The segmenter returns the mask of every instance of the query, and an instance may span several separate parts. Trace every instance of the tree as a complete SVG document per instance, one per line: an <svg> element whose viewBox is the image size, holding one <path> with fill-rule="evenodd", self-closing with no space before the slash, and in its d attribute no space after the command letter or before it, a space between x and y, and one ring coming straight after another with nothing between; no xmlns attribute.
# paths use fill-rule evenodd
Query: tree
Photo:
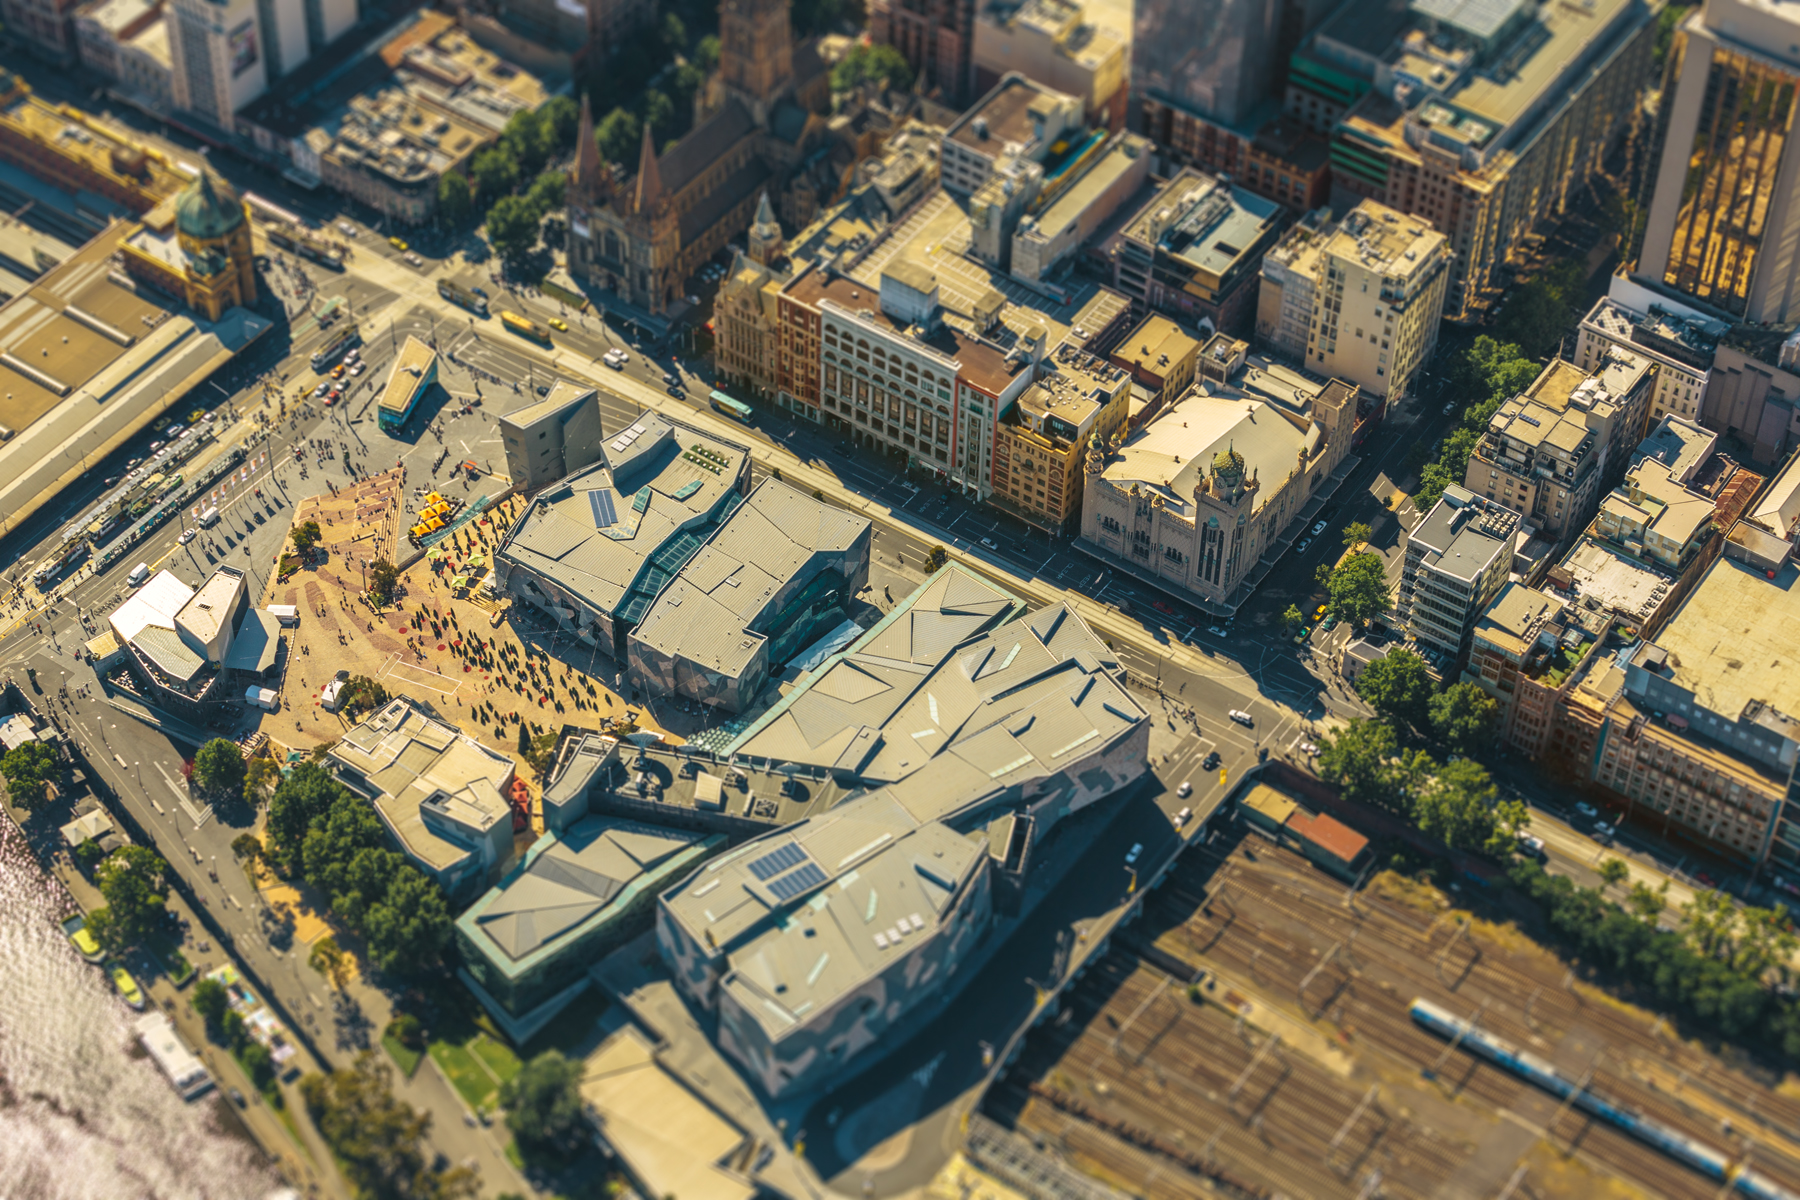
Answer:
<svg viewBox="0 0 1800 1200"><path fill-rule="evenodd" d="M679 54L687 48L688 40L685 24L677 14L671 12L665 14L658 32L664 48L671 54Z"/></svg>
<svg viewBox="0 0 1800 1200"><path fill-rule="evenodd" d="M233 741L221 737L210 740L196 753L190 782L205 795L216 797L241 796L246 778L247 768L241 748Z"/></svg>
<svg viewBox="0 0 1800 1200"><path fill-rule="evenodd" d="M431 1119L393 1096L391 1069L371 1051L363 1051L351 1066L325 1075L308 1075L299 1087L312 1120L339 1160L356 1194L383 1200L472 1200L479 1190L475 1174L462 1168L440 1171L432 1167L424 1141Z"/></svg>
<svg viewBox="0 0 1800 1200"><path fill-rule="evenodd" d="M1347 800L1396 810L1398 798L1390 763L1399 745L1392 727L1380 721L1353 719L1343 730L1321 737L1318 761L1321 776L1340 787Z"/></svg>
<svg viewBox="0 0 1800 1200"><path fill-rule="evenodd" d="M252 804L260 804L266 801L281 778L281 766L266 754L250 759L247 764L243 786L243 797Z"/></svg>
<svg viewBox="0 0 1800 1200"><path fill-rule="evenodd" d="M516 186L520 175L519 165L510 150L505 145L496 145L478 153L471 162L472 177L483 202L491 202L512 192Z"/></svg>
<svg viewBox="0 0 1800 1200"><path fill-rule="evenodd" d="M609 162L630 162L638 148L641 138L641 125L635 114L621 107L616 107L601 120L596 127L595 136L598 148L603 160Z"/></svg>
<svg viewBox="0 0 1800 1200"><path fill-rule="evenodd" d="M323 820L340 794L348 791L316 762L302 762L281 780L270 802L266 823L267 851L272 861L289 871L301 871L303 864L303 849L306 838L314 823Z"/></svg>
<svg viewBox="0 0 1800 1200"><path fill-rule="evenodd" d="M1372 535L1372 528L1365 522L1356 522L1348 525L1342 530L1342 541L1345 548L1352 550L1359 546L1367 543Z"/></svg>
<svg viewBox="0 0 1800 1200"><path fill-rule="evenodd" d="M673 102L666 93L656 89L650 89L645 95L643 109L643 120L651 129L656 138L660 141L673 134L675 115L675 108Z"/></svg>
<svg viewBox="0 0 1800 1200"><path fill-rule="evenodd" d="M370 958L382 972L404 976L417 976L438 967L453 926L440 887L409 864L393 874L384 899L371 907L365 924Z"/></svg>
<svg viewBox="0 0 1800 1200"><path fill-rule="evenodd" d="M912 85L912 70L904 57L892 45L859 45L837 63L832 70L831 83L834 92L848 92L868 82L887 90L904 91Z"/></svg>
<svg viewBox="0 0 1800 1200"><path fill-rule="evenodd" d="M235 857L241 862L252 864L262 859L264 855L262 843L253 833L245 832L234 838L231 844L231 849Z"/></svg>
<svg viewBox="0 0 1800 1200"><path fill-rule="evenodd" d="M366 712L380 708L388 703L390 697L383 684L367 676L357 675L347 680L340 695L343 701L343 711L353 719Z"/></svg>
<svg viewBox="0 0 1800 1200"><path fill-rule="evenodd" d="M530 252L538 242L540 217L527 198L503 194L489 211L487 221L487 236L495 251L509 261L518 261Z"/></svg>
<svg viewBox="0 0 1800 1200"><path fill-rule="evenodd" d="M935 545L928 551L924 566L927 574L933 574L947 563L947 551L943 545Z"/></svg>
<svg viewBox="0 0 1800 1200"><path fill-rule="evenodd" d="M1421 831L1443 842L1452 850L1493 854L1506 850L1497 818L1497 788L1481 765L1467 759L1443 765L1415 798L1413 817Z"/></svg>
<svg viewBox="0 0 1800 1200"><path fill-rule="evenodd" d="M42 806L48 797L48 785L58 772L57 753L51 746L41 741L30 740L8 750L0 760L0 775L6 779L8 791L14 803L31 812Z"/></svg>
<svg viewBox="0 0 1800 1200"><path fill-rule="evenodd" d="M533 183L526 196L527 202L540 219L563 204L567 186L567 177L563 172L552 170L541 173Z"/></svg>
<svg viewBox="0 0 1800 1200"><path fill-rule="evenodd" d="M519 110L509 117L501 135L500 143L509 153L518 166L521 175L534 174L539 171L555 148L554 130L546 130L537 112L530 110Z"/></svg>
<svg viewBox="0 0 1800 1200"><path fill-rule="evenodd" d="M1304 614L1297 605L1291 603L1282 615L1282 621L1284 634L1290 634L1304 624L1305 618Z"/></svg>
<svg viewBox="0 0 1800 1200"><path fill-rule="evenodd" d="M1580 265L1564 260L1516 289L1509 295L1495 331L1508 342L1516 344L1524 358L1536 359L1555 353L1577 315L1577 308L1583 298L1585 279Z"/></svg>
<svg viewBox="0 0 1800 1200"><path fill-rule="evenodd" d="M196 1013L204 1019L209 1036L222 1037L223 1019L229 1008L229 995L226 988L219 980L209 977L204 977L195 983L190 996L190 1001Z"/></svg>
<svg viewBox="0 0 1800 1200"><path fill-rule="evenodd" d="M1655 924L1662 911L1666 908L1669 883L1665 878L1659 889L1653 889L1647 884L1641 881L1634 883L1626 899L1626 906L1646 923Z"/></svg>
<svg viewBox="0 0 1800 1200"><path fill-rule="evenodd" d="M373 561L368 568L367 577L370 596L380 605L386 605L393 600L399 577L398 569L384 557Z"/></svg>
<svg viewBox="0 0 1800 1200"><path fill-rule="evenodd" d="M1386 575L1386 562L1380 555L1372 552L1363 552L1352 555L1331 572L1326 586L1328 608L1332 614L1356 626L1365 625L1389 609L1391 601Z"/></svg>
<svg viewBox="0 0 1800 1200"><path fill-rule="evenodd" d="M265 1045L252 1041L244 1047L239 1057L241 1063L254 1086L260 1091L268 1091L275 1078L275 1067L271 1053Z"/></svg>
<svg viewBox="0 0 1800 1200"><path fill-rule="evenodd" d="M1428 713L1430 726L1435 736L1455 753L1467 756L1489 746L1498 709L1498 703L1473 682L1458 682L1428 700Z"/></svg>
<svg viewBox="0 0 1800 1200"><path fill-rule="evenodd" d="M506 1124L523 1148L557 1151L573 1148L580 1141L582 1124L582 1103L579 1091L582 1067L556 1050L548 1050L526 1061L516 1076L503 1082L499 1091L499 1102L507 1111Z"/></svg>
<svg viewBox="0 0 1800 1200"><path fill-rule="evenodd" d="M349 956L340 949L334 937L328 935L315 942L309 956L309 967L324 977L334 989L341 991L346 986L350 965Z"/></svg>
<svg viewBox="0 0 1800 1200"><path fill-rule="evenodd" d="M163 917L168 890L165 874L167 867L160 855L146 846L128 845L115 850L96 870L96 882L107 904L90 918L90 928L103 911L106 915L98 921L106 934L95 933L115 953L140 942L151 933Z"/></svg>
<svg viewBox="0 0 1800 1200"><path fill-rule="evenodd" d="M472 218L474 210L470 180L462 173L453 169L440 177L438 189L438 212L441 219L451 226L462 226Z"/></svg>
<svg viewBox="0 0 1800 1200"><path fill-rule="evenodd" d="M695 66L704 72L710 73L717 67L720 53L720 41L716 34L704 35L696 44L693 53L690 57Z"/></svg>
<svg viewBox="0 0 1800 1200"><path fill-rule="evenodd" d="M541 129L557 150L570 146L579 127L579 105L576 99L564 93L553 98L540 109L538 114Z"/></svg>
<svg viewBox="0 0 1800 1200"><path fill-rule="evenodd" d="M303 554L319 543L322 538L322 531L317 521L307 521L296 525L293 529L290 536L295 549Z"/></svg>
<svg viewBox="0 0 1800 1200"><path fill-rule="evenodd" d="M1398 732L1424 726L1428 720L1433 687L1425 662L1419 655L1403 647L1394 647L1382 658L1369 663L1358 675L1354 683L1355 690L1383 719L1395 724Z"/></svg>
<svg viewBox="0 0 1800 1200"><path fill-rule="evenodd" d="M1624 861L1616 857L1608 857L1598 864L1597 872L1606 886L1616 886L1629 878L1629 868Z"/></svg>

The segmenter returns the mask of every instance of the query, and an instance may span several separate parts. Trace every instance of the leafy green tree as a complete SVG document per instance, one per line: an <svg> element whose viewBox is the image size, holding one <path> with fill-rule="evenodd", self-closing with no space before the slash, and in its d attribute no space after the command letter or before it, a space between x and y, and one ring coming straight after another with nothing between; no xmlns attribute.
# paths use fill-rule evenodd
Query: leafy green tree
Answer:
<svg viewBox="0 0 1800 1200"><path fill-rule="evenodd" d="M1624 861L1616 857L1608 857L1600 862L1597 869L1602 881L1608 886L1615 886L1625 881L1629 876L1629 867Z"/></svg>
<svg viewBox="0 0 1800 1200"><path fill-rule="evenodd" d="M508 147L500 144L477 153L471 164L472 174L478 193L484 202L490 203L512 192L517 185L520 175L519 164Z"/></svg>
<svg viewBox="0 0 1800 1200"><path fill-rule="evenodd" d="M833 92L848 92L865 83L874 83L885 89L903 91L912 85L912 70L903 55L889 44L857 46L833 67L831 79Z"/></svg>
<svg viewBox="0 0 1800 1200"><path fill-rule="evenodd" d="M300 1090L315 1125L337 1157L356 1194L378 1200L472 1200L479 1192L478 1178L465 1168L435 1169L425 1142L431 1118L393 1096L391 1069L371 1051L363 1051L351 1066L326 1075L312 1074L301 1080Z"/></svg>
<svg viewBox="0 0 1800 1200"><path fill-rule="evenodd" d="M1508 849L1498 818L1497 788L1481 765L1467 759L1443 765L1416 797L1413 810L1414 820L1421 831L1440 840L1453 850L1493 854Z"/></svg>
<svg viewBox="0 0 1800 1200"><path fill-rule="evenodd" d="M567 177L563 172L551 170L539 175L526 194L527 202L540 218L561 207L564 201L567 187Z"/></svg>
<svg viewBox="0 0 1800 1200"><path fill-rule="evenodd" d="M540 216L530 202L524 197L504 195L497 200L489 211L487 221L488 239L495 251L507 260L515 262L525 257L538 243Z"/></svg>
<svg viewBox="0 0 1800 1200"><path fill-rule="evenodd" d="M579 125L579 104L575 98L564 93L551 99L538 111L539 125L556 150L561 150L571 146Z"/></svg>
<svg viewBox="0 0 1800 1200"><path fill-rule="evenodd" d="M1437 738L1456 753L1465 756L1473 754L1489 745L1498 709L1498 704L1475 683L1459 682L1430 698L1428 705L1430 727Z"/></svg>
<svg viewBox="0 0 1800 1200"><path fill-rule="evenodd" d="M684 51L688 44L688 37L684 22L676 13L670 12L665 14L658 31L661 42L667 51L672 54L678 54Z"/></svg>
<svg viewBox="0 0 1800 1200"><path fill-rule="evenodd" d="M314 823L324 820L339 796L348 792L319 764L309 761L297 764L279 783L270 802L266 823L267 853L272 861L287 870L297 872L303 869L304 843Z"/></svg>
<svg viewBox="0 0 1800 1200"><path fill-rule="evenodd" d="M204 977L195 983L190 995L190 1000L195 1012L203 1018L209 1035L216 1039L222 1038L224 1017L229 1010L229 995L224 985L216 979Z"/></svg>
<svg viewBox="0 0 1800 1200"><path fill-rule="evenodd" d="M1654 924L1667 905L1669 882L1665 878L1659 889L1652 889L1648 884L1641 881L1634 883L1626 899L1626 907L1646 922Z"/></svg>
<svg viewBox="0 0 1800 1200"><path fill-rule="evenodd" d="M345 900L355 894L363 897L358 912L381 897L385 889L385 881L378 882L371 892L365 886L367 875L351 873L353 865L361 851L384 848L385 840L383 828L367 802L343 788L335 799L323 820L315 821L303 844L304 880L329 898L335 911L342 908Z"/></svg>
<svg viewBox="0 0 1800 1200"><path fill-rule="evenodd" d="M1554 354L1578 316L1577 308L1583 297L1584 276L1579 265L1572 262L1561 262L1514 290L1508 299L1496 328L1498 336L1517 345L1526 358L1539 358Z"/></svg>
<svg viewBox="0 0 1800 1200"><path fill-rule="evenodd" d="M1355 522L1346 526L1342 532L1342 543L1346 549L1353 549L1368 542L1373 534L1371 526L1363 522Z"/></svg>
<svg viewBox="0 0 1800 1200"><path fill-rule="evenodd" d="M334 989L341 991L347 982L350 963L349 957L338 945L334 937L328 935L314 942L308 960L309 967L325 978Z"/></svg>
<svg viewBox="0 0 1800 1200"><path fill-rule="evenodd" d="M212 739L202 746L196 754L190 782L206 795L216 797L242 796L247 768L241 748L233 741L222 737Z"/></svg>
<svg viewBox="0 0 1800 1200"><path fill-rule="evenodd" d="M616 107L597 123L595 134L596 141L603 160L609 162L634 163L641 139L641 125L636 115L621 107Z"/></svg>
<svg viewBox="0 0 1800 1200"><path fill-rule="evenodd" d="M382 972L412 978L438 968L451 933L452 920L439 886L408 864L393 874L385 898L370 909L365 930L371 960Z"/></svg>
<svg viewBox="0 0 1800 1200"><path fill-rule="evenodd" d="M262 1044L252 1041L244 1045L239 1055L239 1060L254 1087L259 1091L268 1092L275 1079L275 1067L271 1052Z"/></svg>
<svg viewBox="0 0 1800 1200"><path fill-rule="evenodd" d="M1358 693L1384 719L1394 724L1399 732L1423 726L1427 723L1433 687L1425 662L1419 655L1403 647L1394 647L1382 658L1369 663L1356 678L1354 685Z"/></svg>
<svg viewBox="0 0 1800 1200"><path fill-rule="evenodd" d="M1304 624L1305 618L1304 614L1296 604L1290 604L1283 614L1282 619L1284 634L1290 634Z"/></svg>
<svg viewBox="0 0 1800 1200"><path fill-rule="evenodd" d="M523 1148L557 1152L574 1148L581 1140L583 1121L579 1084L583 1068L556 1050L548 1050L525 1062L517 1075L503 1083L499 1092L499 1102L507 1111L506 1124Z"/></svg>
<svg viewBox="0 0 1800 1200"><path fill-rule="evenodd" d="M1690 900L1681 909L1682 931L1688 942L1698 953L1708 958L1729 959L1733 943L1733 934L1738 918L1735 905L1730 896L1719 890L1695 891Z"/></svg>
<svg viewBox="0 0 1800 1200"><path fill-rule="evenodd" d="M720 41L716 34L704 35L696 44L690 60L701 70L708 73L717 68L720 51Z"/></svg>
<svg viewBox="0 0 1800 1200"><path fill-rule="evenodd" d="M547 123L538 111L519 110L509 118L501 136L501 144L510 152L522 175L530 175L539 172L557 149L557 139L555 127Z"/></svg>
<svg viewBox="0 0 1800 1200"><path fill-rule="evenodd" d="M369 566L367 576L369 593L378 605L386 605L392 602L398 582L399 574L397 568L386 558L375 559Z"/></svg>
<svg viewBox="0 0 1800 1200"><path fill-rule="evenodd" d="M1391 761L1398 750L1398 741L1393 728L1381 721L1353 719L1345 728L1320 738L1319 770L1322 777L1340 787L1347 800L1395 810L1399 798L1395 788Z"/></svg>
<svg viewBox="0 0 1800 1200"><path fill-rule="evenodd" d="M463 226L473 217L474 208L469 178L459 171L451 170L440 177L438 188L438 214L443 221L452 226Z"/></svg>
<svg viewBox="0 0 1800 1200"><path fill-rule="evenodd" d="M1386 563L1379 554L1364 552L1352 555L1331 572L1326 586L1328 607L1331 614L1356 626L1363 626L1387 611L1391 604L1391 594L1386 578Z"/></svg>
<svg viewBox="0 0 1800 1200"><path fill-rule="evenodd" d="M154 930L163 917L167 898L166 863L155 851L145 846L127 845L116 850L96 868L96 883L107 904L90 915L89 927L107 948L116 953L141 942Z"/></svg>
<svg viewBox="0 0 1800 1200"><path fill-rule="evenodd" d="M265 753L247 761L243 789L244 798L252 804L260 804L266 800L281 778L280 765Z"/></svg>
<svg viewBox="0 0 1800 1200"><path fill-rule="evenodd" d="M928 551L924 566L927 574L933 574L947 563L947 552L944 546L939 544L934 546Z"/></svg>
<svg viewBox="0 0 1800 1200"><path fill-rule="evenodd" d="M675 129L676 110L673 102L666 93L657 89L651 89L645 93L643 108L643 120L648 125L659 142L674 135Z"/></svg>
<svg viewBox="0 0 1800 1200"><path fill-rule="evenodd" d="M309 520L295 525L290 535L293 545L297 551L304 553L320 542L322 538L322 532L318 522Z"/></svg>
<svg viewBox="0 0 1800 1200"><path fill-rule="evenodd" d="M0 775L6 779L8 792L15 804L30 812L42 806L48 797L48 785L55 777L59 770L56 751L43 741L30 740L10 749L0 759Z"/></svg>

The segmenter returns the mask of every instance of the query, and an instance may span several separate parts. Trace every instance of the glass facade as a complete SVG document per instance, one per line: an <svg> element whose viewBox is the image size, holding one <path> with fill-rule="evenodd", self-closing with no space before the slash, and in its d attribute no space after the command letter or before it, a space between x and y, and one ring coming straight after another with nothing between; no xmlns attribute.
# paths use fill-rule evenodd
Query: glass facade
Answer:
<svg viewBox="0 0 1800 1200"><path fill-rule="evenodd" d="M1229 125L1245 119L1267 92L1279 5L1272 0L1136 0L1135 9L1131 91L1138 96L1152 95L1188 112Z"/></svg>
<svg viewBox="0 0 1800 1200"><path fill-rule="evenodd" d="M1664 283L1735 315L1744 316L1767 229L1768 217L1793 120L1795 77L1787 71L1720 48L1711 63L1664 275ZM1669 78L1680 78L1676 63Z"/></svg>

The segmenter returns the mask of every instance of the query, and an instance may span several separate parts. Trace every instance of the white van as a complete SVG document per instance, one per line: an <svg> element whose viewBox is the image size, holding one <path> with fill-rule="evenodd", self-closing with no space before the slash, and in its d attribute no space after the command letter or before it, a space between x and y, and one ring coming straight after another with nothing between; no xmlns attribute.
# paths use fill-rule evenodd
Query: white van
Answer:
<svg viewBox="0 0 1800 1200"><path fill-rule="evenodd" d="M274 689L252 686L245 690L245 702L251 705L272 712L278 711L278 694Z"/></svg>
<svg viewBox="0 0 1800 1200"><path fill-rule="evenodd" d="M211 506L198 519L198 524L204 528L210 528L217 524L220 518L220 514L217 506Z"/></svg>
<svg viewBox="0 0 1800 1200"><path fill-rule="evenodd" d="M146 582L150 575L150 569L147 563L140 562L129 574L127 578L128 585L132 587L140 586Z"/></svg>
<svg viewBox="0 0 1800 1200"><path fill-rule="evenodd" d="M266 611L277 619L278 623L283 627L294 627L298 625L300 620L297 606L284 604L271 604L266 606Z"/></svg>

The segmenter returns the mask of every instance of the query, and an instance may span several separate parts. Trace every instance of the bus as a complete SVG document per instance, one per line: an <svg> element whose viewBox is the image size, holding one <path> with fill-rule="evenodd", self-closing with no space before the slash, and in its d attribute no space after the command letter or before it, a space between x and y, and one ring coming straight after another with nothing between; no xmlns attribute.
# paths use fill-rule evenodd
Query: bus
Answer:
<svg viewBox="0 0 1800 1200"><path fill-rule="evenodd" d="M710 395L711 408L717 412L745 424L750 424L754 411L749 405L737 400L722 392L715 390Z"/></svg>
<svg viewBox="0 0 1800 1200"><path fill-rule="evenodd" d="M467 309L485 318L490 314L487 301L468 288L449 280L439 280L437 288L440 297Z"/></svg>
<svg viewBox="0 0 1800 1200"><path fill-rule="evenodd" d="M348 350L361 342L360 333L355 324L350 324L335 332L327 340L311 357L311 366L314 372L323 372L339 361Z"/></svg>
<svg viewBox="0 0 1800 1200"><path fill-rule="evenodd" d="M502 311L499 315L504 326L519 336L547 345L551 344L550 332L547 328L511 311Z"/></svg>

